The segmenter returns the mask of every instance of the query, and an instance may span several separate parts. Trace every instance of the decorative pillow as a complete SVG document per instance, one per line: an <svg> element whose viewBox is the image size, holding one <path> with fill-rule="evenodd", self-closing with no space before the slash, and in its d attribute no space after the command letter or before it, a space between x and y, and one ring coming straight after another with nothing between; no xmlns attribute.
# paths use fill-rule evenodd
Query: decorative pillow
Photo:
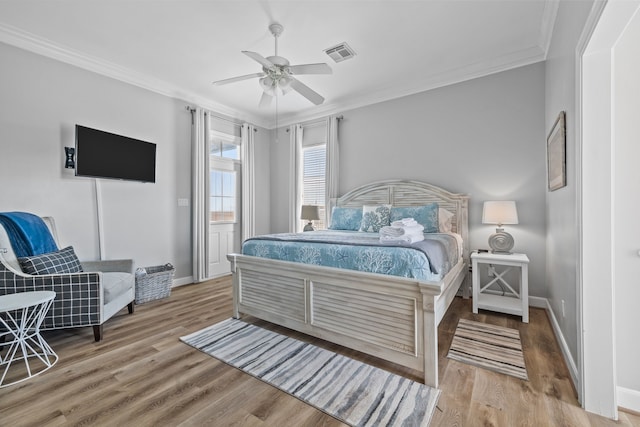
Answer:
<svg viewBox="0 0 640 427"><path fill-rule="evenodd" d="M23 257L19 257L18 260L23 271L28 274L35 275L70 273L83 272L82 266L77 257L72 246L70 246L60 250L35 256Z"/></svg>
<svg viewBox="0 0 640 427"><path fill-rule="evenodd" d="M362 209L362 219L359 231L368 232L378 232L382 227L390 225L390 219L391 205L365 205Z"/></svg>
<svg viewBox="0 0 640 427"><path fill-rule="evenodd" d="M391 210L391 215L390 220L391 222L403 219L404 218L413 218L420 224L424 226L424 233L436 233L439 231L438 216L438 203L431 203L423 206L407 207L393 207Z"/></svg>
<svg viewBox="0 0 640 427"><path fill-rule="evenodd" d="M345 230L358 231L361 227L363 208L333 207L332 211L330 229L335 230Z"/></svg>
<svg viewBox="0 0 640 427"><path fill-rule="evenodd" d="M439 230L441 233L450 232L452 231L452 219L454 215L453 213L443 208L439 208L438 217L439 215Z"/></svg>

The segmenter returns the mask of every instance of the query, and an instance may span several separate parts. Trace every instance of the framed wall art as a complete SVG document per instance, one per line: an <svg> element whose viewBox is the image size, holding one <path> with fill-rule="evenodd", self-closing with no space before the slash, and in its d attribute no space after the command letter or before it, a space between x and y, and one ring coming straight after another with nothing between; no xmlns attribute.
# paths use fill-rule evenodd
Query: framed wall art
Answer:
<svg viewBox="0 0 640 427"><path fill-rule="evenodd" d="M566 135L565 112L561 111L547 138L547 158L548 188L550 192L566 186Z"/></svg>

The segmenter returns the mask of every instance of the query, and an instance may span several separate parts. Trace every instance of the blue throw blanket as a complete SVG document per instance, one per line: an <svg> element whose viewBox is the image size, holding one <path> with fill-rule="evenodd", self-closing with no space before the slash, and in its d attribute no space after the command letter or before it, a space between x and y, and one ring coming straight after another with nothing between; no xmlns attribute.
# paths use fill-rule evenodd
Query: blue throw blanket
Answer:
<svg viewBox="0 0 640 427"><path fill-rule="evenodd" d="M13 249L17 257L32 256L59 250L47 226L39 216L24 212L5 212L0 214L0 222L4 227L7 233Z"/></svg>

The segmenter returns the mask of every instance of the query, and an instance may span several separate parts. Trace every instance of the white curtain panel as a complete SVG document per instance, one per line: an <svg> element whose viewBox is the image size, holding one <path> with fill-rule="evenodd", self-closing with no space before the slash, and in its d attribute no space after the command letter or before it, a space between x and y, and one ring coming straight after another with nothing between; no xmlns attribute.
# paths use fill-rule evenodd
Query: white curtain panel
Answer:
<svg viewBox="0 0 640 427"><path fill-rule="evenodd" d="M242 195L242 221L241 225L242 233L242 241L255 236L255 149L254 136L255 130L253 125L245 123L242 126L241 138L242 136L241 145L242 177L241 189Z"/></svg>
<svg viewBox="0 0 640 427"><path fill-rule="evenodd" d="M299 218L302 201L301 189L298 183L301 182L301 177L302 169L299 164L299 158L302 150L303 128L301 124L290 125L289 131L290 141L290 169L289 192L289 232L297 232L301 231L300 226L300 218Z"/></svg>
<svg viewBox="0 0 640 427"><path fill-rule="evenodd" d="M209 150L208 143L209 123L209 115L202 108L197 108L192 113L192 239L193 279L195 283L205 281L208 276L208 255L209 223Z"/></svg>
<svg viewBox="0 0 640 427"><path fill-rule="evenodd" d="M331 209L338 196L339 186L339 150L338 129L339 119L334 115L327 118L327 133L326 166L326 176L325 219L325 224L329 225L331 213Z"/></svg>

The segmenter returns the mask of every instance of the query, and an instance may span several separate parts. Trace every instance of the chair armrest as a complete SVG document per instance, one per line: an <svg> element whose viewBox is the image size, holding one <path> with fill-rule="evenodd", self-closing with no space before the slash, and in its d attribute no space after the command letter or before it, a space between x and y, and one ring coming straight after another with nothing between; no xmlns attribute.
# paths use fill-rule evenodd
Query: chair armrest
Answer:
<svg viewBox="0 0 640 427"><path fill-rule="evenodd" d="M43 275L29 275L17 272L0 263L0 295L31 291L50 290L56 292L56 296L50 309L46 316L42 325L43 329L96 325L102 323L103 303L103 291L101 281L103 275L99 272L91 272Z"/></svg>
<svg viewBox="0 0 640 427"><path fill-rule="evenodd" d="M114 260L92 261L85 261L81 262L84 271L87 272L99 271L102 272L122 272L133 273L133 260L129 259L122 259L120 260Z"/></svg>

